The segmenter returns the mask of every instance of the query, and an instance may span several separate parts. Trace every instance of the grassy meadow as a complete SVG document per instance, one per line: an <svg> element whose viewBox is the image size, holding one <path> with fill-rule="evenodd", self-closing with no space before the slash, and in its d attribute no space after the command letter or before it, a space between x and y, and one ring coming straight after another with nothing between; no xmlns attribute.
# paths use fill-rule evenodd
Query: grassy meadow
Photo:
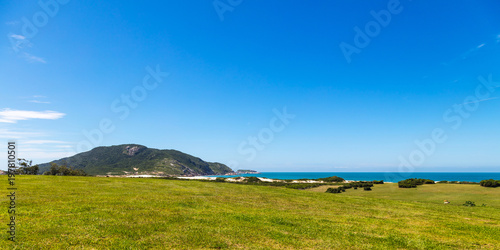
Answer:
<svg viewBox="0 0 500 250"><path fill-rule="evenodd" d="M297 190L288 188L211 182L154 179L44 176L17 176L17 242L13 243L7 240L7 232L3 230L0 247L6 249L180 249L206 248L281 249L450 249L497 248L500 244L500 188L485 188L478 185L443 184L424 185L414 189L400 189L394 184L375 185L371 191L349 189L345 193L337 194L324 193L327 187L323 186L308 190ZM5 195L0 215L5 229L8 222L8 198ZM467 200L476 201L476 207L465 207L461 205ZM7 194L7 180L0 187ZM442 204L445 199L452 203L447 205Z"/></svg>

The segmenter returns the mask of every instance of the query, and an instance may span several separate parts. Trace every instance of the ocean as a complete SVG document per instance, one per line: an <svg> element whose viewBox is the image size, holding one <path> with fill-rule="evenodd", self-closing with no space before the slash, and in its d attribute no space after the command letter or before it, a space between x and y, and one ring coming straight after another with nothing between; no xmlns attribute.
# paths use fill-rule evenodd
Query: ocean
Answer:
<svg viewBox="0 0 500 250"><path fill-rule="evenodd" d="M382 180L385 182L396 182L410 178L419 178L430 179L436 181L440 181L444 180L451 181L461 181L480 182L481 180L490 179L500 180L500 172L490 173L492 172L475 172L473 173L447 172L376 172L263 172L259 174L246 174L231 176L215 176L218 177L234 177L241 176L246 177L250 176L263 177L273 179L314 179L335 176L343 178L346 180L365 181Z"/></svg>

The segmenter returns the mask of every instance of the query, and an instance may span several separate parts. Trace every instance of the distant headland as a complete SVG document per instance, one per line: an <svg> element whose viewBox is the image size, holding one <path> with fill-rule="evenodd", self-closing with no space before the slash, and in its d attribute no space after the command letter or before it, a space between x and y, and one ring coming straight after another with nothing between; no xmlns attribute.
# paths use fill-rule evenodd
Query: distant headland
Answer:
<svg viewBox="0 0 500 250"><path fill-rule="evenodd" d="M237 174L259 174L261 173L255 170L239 169L241 170L237 170L236 173Z"/></svg>

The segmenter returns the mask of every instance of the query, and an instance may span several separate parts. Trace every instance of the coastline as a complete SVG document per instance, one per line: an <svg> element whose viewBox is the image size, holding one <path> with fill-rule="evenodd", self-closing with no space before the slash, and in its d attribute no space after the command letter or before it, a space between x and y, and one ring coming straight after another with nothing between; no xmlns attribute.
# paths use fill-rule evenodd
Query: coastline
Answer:
<svg viewBox="0 0 500 250"><path fill-rule="evenodd" d="M195 176L191 177L177 177L178 179L197 180L217 180L215 179L219 177L207 176ZM328 183L328 182L312 180L293 180L289 183ZM243 182L244 178L238 177L225 177L225 181L230 182ZM266 182L286 182L285 180L279 179L273 179L262 177L258 177L261 181ZM354 182L355 181L349 180L345 180L344 183Z"/></svg>
<svg viewBox="0 0 500 250"><path fill-rule="evenodd" d="M161 176L148 174L109 176L110 177L143 178L158 178L171 177L189 180L214 180L219 177L225 178L228 182L239 182L238 178L251 177L256 177L265 182L277 182L286 181L296 183L317 183L317 179L334 176L341 177L349 182L358 181L368 181L381 180L387 183L396 183L402 180L413 178L431 179L437 182L441 181L458 182L474 182L478 183L482 180L493 179L500 179L500 172L487 172L481 173L459 172L418 172L410 173L388 172L263 172L258 174L254 173L250 174L202 175L196 176Z"/></svg>
<svg viewBox="0 0 500 250"><path fill-rule="evenodd" d="M232 177L230 178L239 177L248 177L255 176L253 177L281 180L286 180L315 179L336 176L340 177L346 180L359 181L367 181L382 180L387 183L393 182L392 183L411 178L417 178L430 179L436 181L459 181L480 182L481 180L492 179L500 179L500 172L410 172L412 173L406 172L261 172L261 174L245 174L228 176L230 175L212 175L209 177L221 177L225 178Z"/></svg>

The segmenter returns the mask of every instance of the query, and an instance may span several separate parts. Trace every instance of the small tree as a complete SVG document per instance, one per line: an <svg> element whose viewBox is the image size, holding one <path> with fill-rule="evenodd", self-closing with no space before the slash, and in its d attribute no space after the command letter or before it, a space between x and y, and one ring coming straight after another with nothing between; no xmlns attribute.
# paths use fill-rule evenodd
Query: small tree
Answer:
<svg viewBox="0 0 500 250"><path fill-rule="evenodd" d="M18 161L19 169L17 169L17 174L32 175L37 175L39 170L39 166L37 165L32 165L32 161L31 160L29 161L25 159L19 158Z"/></svg>
<svg viewBox="0 0 500 250"><path fill-rule="evenodd" d="M50 175L55 175L59 174L59 166L55 163L51 163L51 167L49 173L50 171Z"/></svg>

